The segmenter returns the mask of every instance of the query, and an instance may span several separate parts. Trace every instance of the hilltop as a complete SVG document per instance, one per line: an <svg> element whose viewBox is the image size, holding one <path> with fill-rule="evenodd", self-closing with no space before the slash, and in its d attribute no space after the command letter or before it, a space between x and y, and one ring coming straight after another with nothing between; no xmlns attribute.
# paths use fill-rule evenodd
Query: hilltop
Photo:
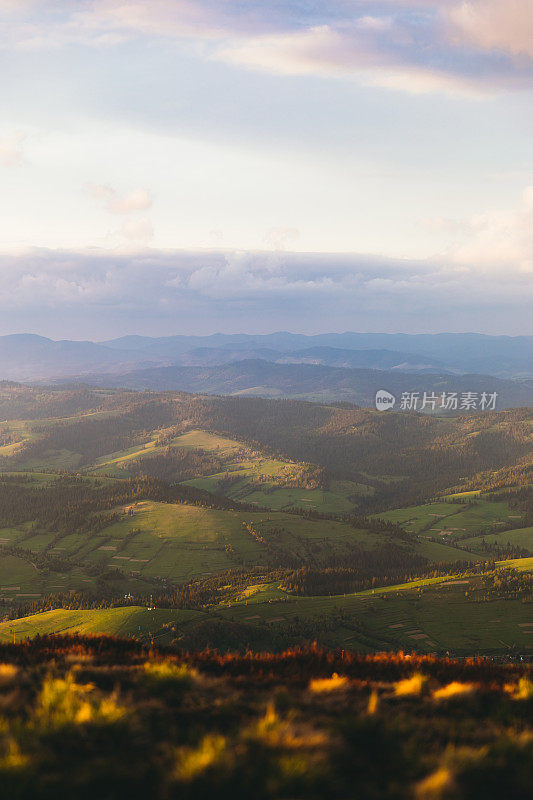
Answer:
<svg viewBox="0 0 533 800"><path fill-rule="evenodd" d="M384 388L400 399L403 393L434 394L439 398L442 394L472 392L479 396L483 393L497 393L499 409L524 406L533 404L533 388L531 380L506 380L487 375L451 375L447 373L432 373L422 362L419 369L412 372L402 371L405 362L397 361L403 366L393 370L366 369L325 365L315 360L308 364L307 357L302 357L302 362L288 358L282 363L275 363L259 358L251 358L214 365L200 366L162 366L101 375L86 374L83 378L88 384L101 387L119 387L139 390L176 391L225 395L284 398L330 403L342 401L373 408L376 393Z"/></svg>

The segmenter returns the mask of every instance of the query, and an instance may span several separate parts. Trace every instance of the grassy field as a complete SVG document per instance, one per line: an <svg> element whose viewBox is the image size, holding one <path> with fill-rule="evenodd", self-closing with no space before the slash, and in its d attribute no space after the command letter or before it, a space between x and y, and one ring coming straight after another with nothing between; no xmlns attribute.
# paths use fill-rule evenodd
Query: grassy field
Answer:
<svg viewBox="0 0 533 800"><path fill-rule="evenodd" d="M185 484L216 493L223 493L231 498L277 510L293 508L314 509L329 513L348 513L356 509L357 497L372 494L373 487L348 481L333 481L327 490L310 489L282 486L289 474L299 467L297 462L270 457L238 441L203 430L191 430L171 440L169 447L186 450L199 449L215 456L221 461L223 469L184 481ZM89 474L110 476L122 478L128 474L123 467L130 461L147 458L163 449L154 433L150 441L128 449L103 456L87 469ZM222 481L225 485L221 491Z"/></svg>
<svg viewBox="0 0 533 800"><path fill-rule="evenodd" d="M415 552L420 555L428 559L432 562L443 563L461 561L474 561L478 560L482 554L481 552L477 554L468 552L453 546L453 544L449 544L439 541L435 542L422 539L415 546Z"/></svg>
<svg viewBox="0 0 533 800"><path fill-rule="evenodd" d="M59 609L38 614L0 624L0 641L20 641L25 638L56 633L106 634L116 636L142 638L154 636L162 643L165 637L165 627L170 623L179 623L185 626L205 616L200 612L190 610L168 610L162 609L152 610L137 606L97 610L69 610Z"/></svg>
<svg viewBox="0 0 533 800"><path fill-rule="evenodd" d="M373 492L372 487L347 481L332 481L331 486L326 490L287 487L279 486L283 481L285 475L299 465L295 462L266 457L262 454L232 440L202 431L191 431L175 440L175 446L192 448L196 447L229 459L224 465L224 471L185 482L191 485L213 492L217 491L221 480L229 475L234 481L223 493L230 497L276 510L293 508L314 509L329 513L347 513L354 510L357 496L363 496Z"/></svg>
<svg viewBox="0 0 533 800"><path fill-rule="evenodd" d="M211 574L236 566L236 554L248 565L265 562L264 555L260 547L243 529L242 520L236 512L215 511L194 506L145 502L134 505L132 515L100 532L99 537L92 537L90 546L80 551L81 556L90 560L98 560L102 553L101 547L109 548L109 562L122 569L137 572L146 577L158 576L176 581L186 580L199 575Z"/></svg>
<svg viewBox="0 0 533 800"><path fill-rule="evenodd" d="M446 542L465 538L470 533L472 537L481 531L485 531L489 534L496 533L505 526L512 527L518 520L523 519L523 514L515 511L504 501L490 501L484 498L482 494L467 493L466 503L437 502L397 509L375 515L401 525L408 531L431 538L439 538ZM475 505L469 505L468 501L475 503Z"/></svg>
<svg viewBox="0 0 533 800"><path fill-rule="evenodd" d="M511 567L519 571L526 572L533 572L533 557L525 557L527 558L510 559L503 561L497 562L497 566Z"/></svg>
<svg viewBox="0 0 533 800"><path fill-rule="evenodd" d="M75 591L84 591L95 592L99 589L95 578L87 573L82 567L75 566L64 571L50 570L39 570L35 564L25 558L12 555L2 554L0 558L0 601L23 603L30 602L48 594ZM134 589L134 583L139 589L138 582L123 580L113 581L113 585L117 591ZM0 540L0 545L5 544Z"/></svg>
<svg viewBox="0 0 533 800"><path fill-rule="evenodd" d="M514 600L496 600L489 602L476 602L469 598L480 584L479 576L468 577L451 575L349 594L326 597L289 596L275 584L257 587L244 600L219 611L228 618L257 625L288 627L297 620L312 620L324 629L317 639L328 646L351 648L401 649L425 652L452 650L457 653L503 653L515 646L521 652L533 652L533 615L530 604ZM510 566L519 569L533 571L533 559L521 559L515 561L501 562L501 566ZM333 618L336 623L328 630L328 620Z"/></svg>
<svg viewBox="0 0 533 800"><path fill-rule="evenodd" d="M233 601L226 602L209 612L131 607L85 611L55 610L0 624L0 641L64 632L102 633L139 638L144 641L151 638L168 644L203 620L235 622L285 636L287 643L301 642L301 624L311 625L309 638L327 646L359 651L394 650L464 654L503 654L508 652L533 653L533 616L530 604L514 600L475 601L470 598L480 584L480 576L450 575L332 597L307 597L287 595L276 583L254 584L237 593ZM501 563L520 569L533 571L533 558Z"/></svg>
<svg viewBox="0 0 533 800"><path fill-rule="evenodd" d="M346 524L330 520L314 520L283 512L259 512L221 511L190 505L144 501L114 510L121 513L121 520L93 534L75 532L61 535L47 531L35 531L30 522L13 528L0 529L0 545L21 547L32 552L67 557L82 564L106 566L149 581L157 577L179 582L241 566L269 566L272 562L268 543L275 540L276 547L304 563L305 559L321 553L325 555L348 553L356 545L367 550L389 541L387 536L356 529ZM250 526L267 544L261 544L249 531ZM462 554L449 548L441 548L452 553L459 559ZM439 555L439 560L446 560L448 553Z"/></svg>
<svg viewBox="0 0 533 800"><path fill-rule="evenodd" d="M483 541L489 544L494 544L505 545L509 543L513 545L522 547L533 552L533 527L526 527L510 530L506 530L500 533L492 534L487 534L483 536L473 537L465 540L462 544L469 547L474 548L480 547Z"/></svg>
<svg viewBox="0 0 533 800"><path fill-rule="evenodd" d="M80 453L59 449L50 449L39 455L16 460L16 468L30 471L51 469L73 471L83 470L88 475L124 478L128 476L127 468L128 462L141 460L162 452L167 446L183 450L200 449L216 457L222 466L218 471L202 474L185 483L216 493L221 492L232 498L275 510L294 509L313 509L328 513L350 513L357 509L357 498L368 496L376 490L363 482L333 479L327 489L313 489L290 485L292 476L302 465L290 460L270 456L243 443L205 430L190 430L162 444L159 438L164 429L154 429L144 443L122 450L105 454L88 465ZM50 428L72 418L63 419L21 420L5 422L24 442L39 438L38 428ZM8 458L16 455L22 442L0 447L0 457ZM108 417L110 412L97 412L97 416ZM91 413L76 418L96 415Z"/></svg>
<svg viewBox="0 0 533 800"><path fill-rule="evenodd" d="M263 550L245 531L240 517L234 512L221 512L194 506L147 502L136 503L131 513L124 513L122 520L95 534L73 533L62 536L49 532L32 533L26 525L16 529L0 529L0 544L19 546L32 551L68 557L87 564L108 566L126 573L138 574L150 579L155 576L180 581L202 574L210 574L236 566L237 562L231 553L237 553L244 562L252 564L265 562Z"/></svg>

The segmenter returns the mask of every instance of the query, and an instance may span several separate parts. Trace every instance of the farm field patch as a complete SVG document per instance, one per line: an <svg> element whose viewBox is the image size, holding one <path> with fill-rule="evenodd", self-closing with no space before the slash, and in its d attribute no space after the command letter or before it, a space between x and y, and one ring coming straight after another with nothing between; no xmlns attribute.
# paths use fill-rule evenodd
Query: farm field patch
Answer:
<svg viewBox="0 0 533 800"><path fill-rule="evenodd" d="M488 534L467 539L461 544L473 548L480 548L483 542L490 544L506 545L508 542L512 545L518 546L533 552L533 526L521 528L502 531L501 533Z"/></svg>
<svg viewBox="0 0 533 800"><path fill-rule="evenodd" d="M141 638L155 636L160 643L165 643L165 625L178 622L186 625L203 617L201 612L185 610L148 609L137 605L110 609L88 610L74 610L58 609L7 622L0 623L0 641L20 641L25 638L54 633L66 633L105 634L114 636L133 637Z"/></svg>

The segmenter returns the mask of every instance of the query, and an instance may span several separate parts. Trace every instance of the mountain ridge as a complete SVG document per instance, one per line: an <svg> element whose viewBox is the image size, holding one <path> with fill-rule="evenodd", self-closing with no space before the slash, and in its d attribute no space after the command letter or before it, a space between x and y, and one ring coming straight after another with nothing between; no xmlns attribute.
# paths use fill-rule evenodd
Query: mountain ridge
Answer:
<svg viewBox="0 0 533 800"><path fill-rule="evenodd" d="M483 375L416 374L388 370L356 369L308 364L278 364L258 359L249 359L215 366L171 366L150 368L117 375L85 375L85 381L93 386L161 391L182 391L196 393L301 399L324 402L344 401L363 406L373 406L376 393L383 389L395 395L398 402L403 392L434 393L438 394L454 392L498 393L499 408L533 405L533 381L511 381Z"/></svg>
<svg viewBox="0 0 533 800"><path fill-rule="evenodd" d="M124 373L143 368L178 365L205 366L258 358L279 363L315 363L332 366L408 371L417 373L486 374L501 378L520 379L533 378L533 337L490 336L482 334L384 334L334 333L309 336L284 332L270 334L215 334L208 336L192 336L180 335L156 338L134 335L98 342L87 340L54 340L35 334L11 334L0 338L0 380L42 380L80 377L103 372Z"/></svg>

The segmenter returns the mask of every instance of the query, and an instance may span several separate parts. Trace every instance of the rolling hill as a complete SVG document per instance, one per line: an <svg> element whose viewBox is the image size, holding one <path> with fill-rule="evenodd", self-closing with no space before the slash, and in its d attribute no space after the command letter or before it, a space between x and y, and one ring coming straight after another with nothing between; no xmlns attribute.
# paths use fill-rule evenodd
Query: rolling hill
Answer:
<svg viewBox="0 0 533 800"><path fill-rule="evenodd" d="M157 367L131 371L118 375L86 375L84 379L88 384L103 387L120 387L138 390L173 391L227 395L246 395L262 397L289 398L326 403L345 402L373 408L377 391L384 389L396 396L399 407L402 392L416 392L421 398L425 392L435 394L473 392L480 396L482 392L498 394L498 409L533 405L533 383L529 381L509 381L485 375L461 375L409 374L394 370L387 371L334 367L313 363L276 363L256 359L206 367L180 366Z"/></svg>
<svg viewBox="0 0 533 800"><path fill-rule="evenodd" d="M318 641L327 646L367 651L405 649L466 655L476 652L497 656L530 654L528 609L532 593L531 480L533 431L529 409L445 417L367 410L347 404L319 404L299 401L100 389L76 385L65 388L3 384L0 392L0 597L5 619L0 635L7 639L63 630L126 635L176 646L231 648L247 646L272 650Z"/></svg>

